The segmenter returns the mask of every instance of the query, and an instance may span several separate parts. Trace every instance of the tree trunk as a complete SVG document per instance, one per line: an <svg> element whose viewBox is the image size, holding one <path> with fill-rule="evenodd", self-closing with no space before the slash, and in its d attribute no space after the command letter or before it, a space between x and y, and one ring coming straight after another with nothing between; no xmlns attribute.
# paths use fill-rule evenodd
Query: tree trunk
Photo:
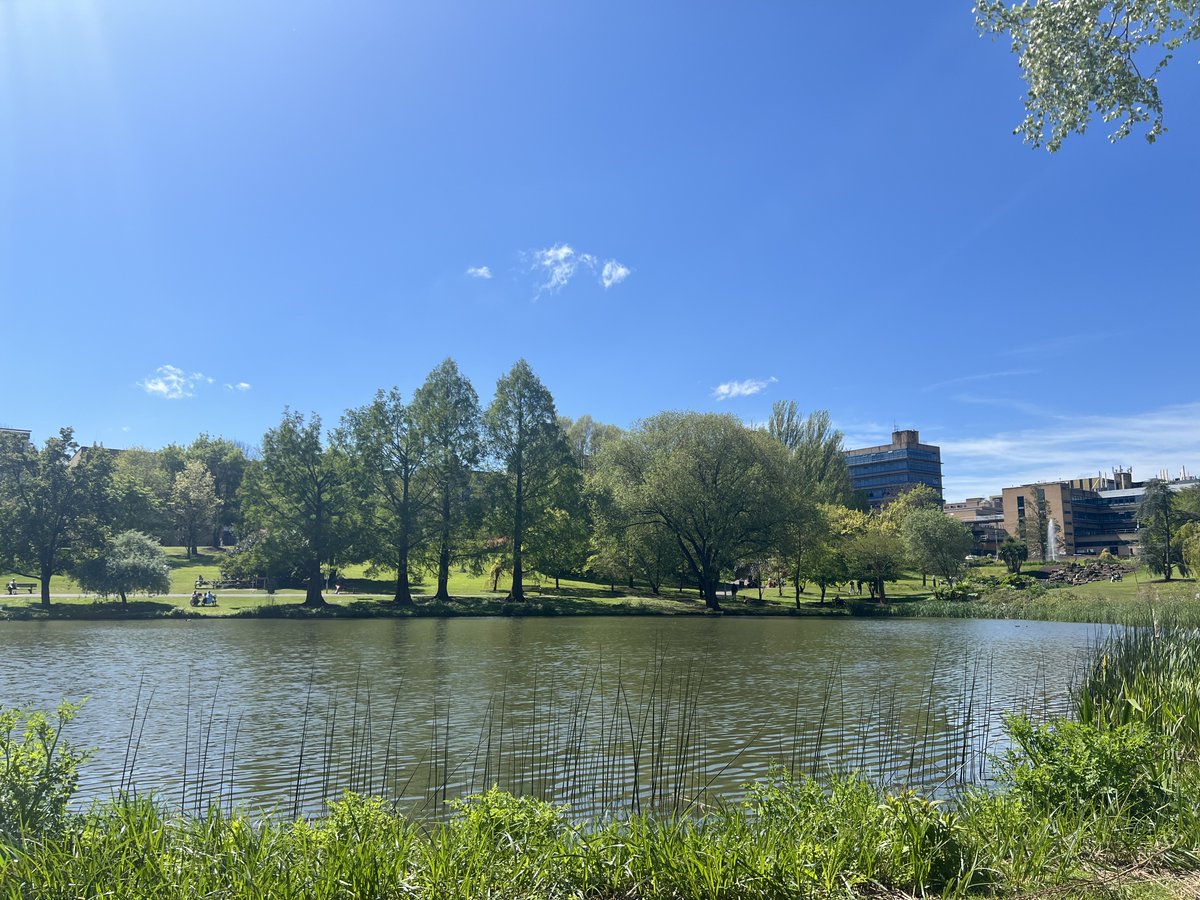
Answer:
<svg viewBox="0 0 1200 900"><path fill-rule="evenodd" d="M717 577L705 577L702 582L702 590L706 607L711 610L717 611L721 610L716 593Z"/></svg>
<svg viewBox="0 0 1200 900"><path fill-rule="evenodd" d="M414 605L409 582L408 549L406 545L400 548L397 569L397 579L395 595L393 601L397 605L410 608Z"/></svg>
<svg viewBox="0 0 1200 900"><path fill-rule="evenodd" d="M521 546L523 535L523 471L518 467L516 474L516 482L512 558L512 588L506 600L514 602L524 602L526 598L523 589L523 576Z"/></svg>
<svg viewBox="0 0 1200 900"><path fill-rule="evenodd" d="M885 581L881 578L877 580L877 597L880 604L886 604Z"/></svg>
<svg viewBox="0 0 1200 900"><path fill-rule="evenodd" d="M118 592L121 603L123 608L127 608L127 599L125 591L122 590Z"/></svg>
<svg viewBox="0 0 1200 900"><path fill-rule="evenodd" d="M442 507L441 544L439 552L437 583L437 589L434 599L441 602L449 601L448 584L450 557L450 487L448 483L444 483L442 493Z"/></svg>
<svg viewBox="0 0 1200 900"><path fill-rule="evenodd" d="M826 592L827 586L823 581L820 585L820 605L825 605Z"/></svg>
<svg viewBox="0 0 1200 900"><path fill-rule="evenodd" d="M322 581L319 561L313 561L310 565L305 599L302 604L306 607L321 608L327 606L322 593Z"/></svg>
<svg viewBox="0 0 1200 900"><path fill-rule="evenodd" d="M49 561L43 560L39 566L41 583L40 588L40 604L43 610L49 610L51 606L50 591L50 580L52 573L52 566Z"/></svg>

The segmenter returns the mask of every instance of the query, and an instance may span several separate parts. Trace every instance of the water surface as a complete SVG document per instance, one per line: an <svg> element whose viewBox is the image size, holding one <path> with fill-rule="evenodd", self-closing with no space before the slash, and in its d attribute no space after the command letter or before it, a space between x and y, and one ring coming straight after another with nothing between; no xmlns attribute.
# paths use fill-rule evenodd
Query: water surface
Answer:
<svg viewBox="0 0 1200 900"><path fill-rule="evenodd" d="M1071 678L1099 632L1090 625L980 620L930 620L591 617L570 619L529 618L334 620L239 620L0 623L0 703L51 706L63 698L88 700L68 734L76 744L98 748L83 773L82 794L100 798L128 785L190 810L214 802L275 809L282 814L314 813L344 789L383 793L413 812L440 814L447 800L493 785L570 804L577 816L632 809L678 809L738 797L744 785L778 765L799 773L855 768L878 780L942 789L986 775L986 753L999 746L1001 712L1026 707L1040 715L1064 711Z"/></svg>

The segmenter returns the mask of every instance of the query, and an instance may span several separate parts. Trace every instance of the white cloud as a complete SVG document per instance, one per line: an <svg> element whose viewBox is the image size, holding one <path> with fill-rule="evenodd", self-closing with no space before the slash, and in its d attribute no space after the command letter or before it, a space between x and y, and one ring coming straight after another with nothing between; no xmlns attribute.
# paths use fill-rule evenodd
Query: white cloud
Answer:
<svg viewBox="0 0 1200 900"><path fill-rule="evenodd" d="M601 282L605 289L622 282L629 276L631 270L614 259L610 259L605 262L601 273Z"/></svg>
<svg viewBox="0 0 1200 900"><path fill-rule="evenodd" d="M1004 487L1037 482L1071 479L1109 471L1115 466L1131 466L1136 480L1152 477L1165 468L1174 476L1182 466L1200 469L1197 449L1200 445L1200 401L1121 416L1077 416L1046 413L1045 425L951 439L923 438L941 446L945 497L950 500L998 494Z"/></svg>
<svg viewBox="0 0 1200 900"><path fill-rule="evenodd" d="M597 260L595 256L585 253L577 253L569 244L563 243L545 249L534 251L532 269L544 279L538 288L538 294L547 292L554 293L560 291L574 276L581 265L594 270Z"/></svg>
<svg viewBox="0 0 1200 900"><path fill-rule="evenodd" d="M492 274L489 267L485 265L484 266L470 267L466 270L466 275L473 278L488 280L492 278Z"/></svg>
<svg viewBox="0 0 1200 900"><path fill-rule="evenodd" d="M226 389L240 391L240 392L249 391L252 386L248 383L243 381L235 384L225 384Z"/></svg>
<svg viewBox="0 0 1200 900"><path fill-rule="evenodd" d="M170 365L164 365L155 370L154 374L137 383L148 394L171 400L192 397L199 385L212 383L214 379L198 372L188 373L177 367Z"/></svg>
<svg viewBox="0 0 1200 900"><path fill-rule="evenodd" d="M777 378L771 377L765 380L749 379L741 381L726 382L715 387L712 392L712 396L718 401L734 398L754 395L765 389L769 384L777 382Z"/></svg>

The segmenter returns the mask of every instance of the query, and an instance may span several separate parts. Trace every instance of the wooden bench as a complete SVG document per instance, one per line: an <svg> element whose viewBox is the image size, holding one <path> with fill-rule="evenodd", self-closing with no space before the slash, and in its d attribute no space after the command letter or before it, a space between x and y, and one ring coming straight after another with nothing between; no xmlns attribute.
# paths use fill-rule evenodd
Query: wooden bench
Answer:
<svg viewBox="0 0 1200 900"><path fill-rule="evenodd" d="M33 593L34 588L39 586L35 583L22 583L10 582L7 586L7 593L11 595L17 593L22 590L24 590L29 594Z"/></svg>

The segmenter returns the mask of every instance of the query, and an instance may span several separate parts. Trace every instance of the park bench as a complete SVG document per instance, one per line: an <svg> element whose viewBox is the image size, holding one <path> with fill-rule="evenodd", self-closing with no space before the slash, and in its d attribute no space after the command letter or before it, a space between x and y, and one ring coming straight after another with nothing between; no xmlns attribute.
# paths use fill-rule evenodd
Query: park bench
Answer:
<svg viewBox="0 0 1200 900"><path fill-rule="evenodd" d="M7 592L11 595L19 592L22 590L26 591L28 594L32 594L34 589L38 586L36 583L18 583L12 582L7 585Z"/></svg>

